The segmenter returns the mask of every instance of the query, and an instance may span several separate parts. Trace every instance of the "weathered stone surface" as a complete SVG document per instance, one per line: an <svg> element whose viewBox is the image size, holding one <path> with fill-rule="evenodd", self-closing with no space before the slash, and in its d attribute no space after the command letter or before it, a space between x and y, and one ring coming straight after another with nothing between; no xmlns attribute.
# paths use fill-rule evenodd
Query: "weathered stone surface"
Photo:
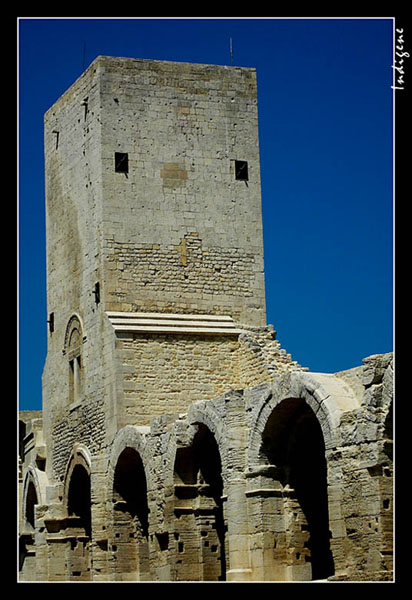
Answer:
<svg viewBox="0 0 412 600"><path fill-rule="evenodd" d="M278 343L273 326L266 325L255 72L251 69L99 57L45 115L48 313L53 315L43 379L43 412L21 415L19 458L21 581L303 581L311 579L357 581L392 579L392 419L393 367L391 354L368 357L359 368L333 375L306 372ZM249 180L236 179L236 160L247 161Z"/></svg>

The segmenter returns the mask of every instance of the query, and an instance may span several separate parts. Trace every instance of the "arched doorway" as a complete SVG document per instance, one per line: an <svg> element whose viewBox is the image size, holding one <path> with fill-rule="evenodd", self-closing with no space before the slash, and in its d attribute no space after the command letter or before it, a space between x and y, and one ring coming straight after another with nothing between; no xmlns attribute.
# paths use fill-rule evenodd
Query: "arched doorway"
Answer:
<svg viewBox="0 0 412 600"><path fill-rule="evenodd" d="M175 481L174 488L175 503L174 507L175 523L174 537L175 541L175 562L172 579L180 581L225 581L226 574L225 527L222 502L223 484L221 473L221 462L218 446L214 436L206 426L200 424L190 447L178 449L176 453L174 476Z"/></svg>
<svg viewBox="0 0 412 600"><path fill-rule="evenodd" d="M90 580L90 545L92 533L91 504L91 491L90 474L82 464L76 464L71 472L67 496L67 506L68 514L66 532L66 538L70 544L70 548L68 558L68 579L72 581Z"/></svg>
<svg viewBox="0 0 412 600"><path fill-rule="evenodd" d="M74 468L71 476L68 494L68 516L74 516L78 518L78 526L82 528L86 537L91 537L91 499L90 495L91 491L90 486L90 477L83 465L77 464Z"/></svg>
<svg viewBox="0 0 412 600"><path fill-rule="evenodd" d="M29 530L34 531L35 527L35 505L38 504L38 499L36 490L33 481L30 481L28 485L27 492L25 510L25 519L26 525L31 529Z"/></svg>
<svg viewBox="0 0 412 600"><path fill-rule="evenodd" d="M113 537L111 546L113 563L114 579L120 581L141 581L150 579L148 537L148 518L149 512L147 498L147 489L146 478L142 461L137 451L127 446L119 456L114 473L113 488Z"/></svg>
<svg viewBox="0 0 412 600"><path fill-rule="evenodd" d="M23 580L35 580L35 559L36 555L34 542L35 522L35 505L39 504L38 496L34 482L30 478L27 488L23 510L23 520L19 538L19 570Z"/></svg>
<svg viewBox="0 0 412 600"><path fill-rule="evenodd" d="M281 508L284 515L285 531L274 538L274 548L288 565L291 573L299 573L297 578L303 580L313 580L324 579L334 574L333 558L330 548L327 483L327 468L325 456L325 446L322 431L314 412L302 398L285 399L278 404L269 417L262 435L262 453L273 467L272 476L280 482L283 490L280 500L283 504Z"/></svg>

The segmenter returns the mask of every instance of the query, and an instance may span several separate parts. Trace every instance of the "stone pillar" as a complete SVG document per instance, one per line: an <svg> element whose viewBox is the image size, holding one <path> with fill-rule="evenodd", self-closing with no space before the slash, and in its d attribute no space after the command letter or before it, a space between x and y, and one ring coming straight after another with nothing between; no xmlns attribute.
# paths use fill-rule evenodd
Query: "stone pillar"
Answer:
<svg viewBox="0 0 412 600"><path fill-rule="evenodd" d="M201 580L200 569L200 558L199 537L196 524L195 509L195 503L197 495L197 484L179 484L174 486L175 501L174 512L174 529L173 534L175 550L173 560L174 564L171 567L173 581L197 581Z"/></svg>
<svg viewBox="0 0 412 600"><path fill-rule="evenodd" d="M34 532L21 532L19 538L19 556L20 566L19 581L36 581L36 549L34 537Z"/></svg>
<svg viewBox="0 0 412 600"><path fill-rule="evenodd" d="M201 484L197 486L198 495L195 502L195 518L199 547L200 577L201 581L223 581L226 573L226 565L223 523L219 523L222 517L222 513L221 508L217 506L213 498L210 497L210 486L206 484Z"/></svg>
<svg viewBox="0 0 412 600"><path fill-rule="evenodd" d="M246 479L239 477L228 482L225 486L226 495L225 512L225 519L227 523L228 529L227 533L229 554L228 560L230 567L227 572L227 581L251 581L252 571L250 567L249 550L249 538L250 532L248 518L246 491Z"/></svg>
<svg viewBox="0 0 412 600"><path fill-rule="evenodd" d="M310 556L305 544L309 537L306 521L293 489L280 483L280 470L274 465L258 466L246 474L247 480L246 496L248 500L248 514L250 525L251 562L252 576L252 581L307 581L311 579L311 571Z"/></svg>
<svg viewBox="0 0 412 600"><path fill-rule="evenodd" d="M92 579L91 572L90 547L90 538L84 534L84 530L80 517L73 517L45 519L46 534L45 539L47 548L48 568L48 573L44 580L53 581L88 581Z"/></svg>
<svg viewBox="0 0 412 600"><path fill-rule="evenodd" d="M276 467L269 465L255 468L246 473L247 481L246 495L248 503L248 516L250 525L251 565L253 581L287 581L287 562L284 550L285 540L285 527L283 509L282 486L280 482L275 480L273 476L277 473Z"/></svg>
<svg viewBox="0 0 412 600"><path fill-rule="evenodd" d="M90 550L92 558L92 577L93 581L105 581L110 580L108 565L108 538L109 534L108 527L107 501L106 497L107 491L106 487L107 477L106 462L104 458L94 457L93 464L93 469L91 473L91 514L92 536L90 544Z"/></svg>

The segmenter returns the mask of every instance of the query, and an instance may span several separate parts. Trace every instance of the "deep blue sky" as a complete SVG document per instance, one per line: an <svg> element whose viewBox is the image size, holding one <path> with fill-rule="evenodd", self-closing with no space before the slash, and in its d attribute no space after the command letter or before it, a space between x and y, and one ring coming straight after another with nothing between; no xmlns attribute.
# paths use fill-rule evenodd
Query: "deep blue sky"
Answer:
<svg viewBox="0 0 412 600"><path fill-rule="evenodd" d="M43 114L98 55L230 65L229 38L233 39L234 65L257 68L259 126L267 304L267 322L274 325L280 343L300 364L318 372L335 372L359 365L365 356L392 350L392 255L393 161L392 19L91 19L20 19L19 23L19 385L20 409L41 409L41 380L47 341L43 137Z"/></svg>

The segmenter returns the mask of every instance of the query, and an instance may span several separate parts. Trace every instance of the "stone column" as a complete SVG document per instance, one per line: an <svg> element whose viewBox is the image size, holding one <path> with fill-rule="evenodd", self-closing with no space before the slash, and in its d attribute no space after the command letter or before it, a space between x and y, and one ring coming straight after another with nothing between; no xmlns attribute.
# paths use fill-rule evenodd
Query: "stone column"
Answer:
<svg viewBox="0 0 412 600"><path fill-rule="evenodd" d="M246 496L248 501L248 516L250 524L250 547L252 576L252 581L306 581L311 579L311 565L307 560L308 552L305 546L309 533L305 530L305 519L302 511L295 497L295 492L288 485L284 486L281 482L279 469L273 465L257 466L246 474L247 480Z"/></svg>
<svg viewBox="0 0 412 600"><path fill-rule="evenodd" d="M227 572L227 581L250 581L252 573L250 566L249 551L249 538L250 532L248 518L246 491L246 482L245 478L238 477L231 480L225 485L226 496L227 500L224 507L225 513L225 518L228 528L229 568Z"/></svg>
<svg viewBox="0 0 412 600"><path fill-rule="evenodd" d="M91 514L92 536L90 544L90 549L92 560L92 577L93 581L105 581L110 580L108 564L109 556L109 546L108 542L109 534L109 517L107 509L107 469L105 457L99 457L95 456L93 460L93 469L91 473Z"/></svg>
<svg viewBox="0 0 412 600"><path fill-rule="evenodd" d="M172 581L201 581L200 569L201 561L199 544L200 544L198 529L196 525L195 506L198 490L197 484L178 484L174 486L175 503L174 506L174 523L173 528L174 550L172 556L173 564L171 565Z"/></svg>
<svg viewBox="0 0 412 600"><path fill-rule="evenodd" d="M246 495L248 504L248 517L250 525L250 546L252 577L252 581L287 581L285 557L280 555L279 539L284 533L283 502L281 497L282 491L281 483L273 478L276 472L276 467L269 465L254 468L246 473L247 481Z"/></svg>

